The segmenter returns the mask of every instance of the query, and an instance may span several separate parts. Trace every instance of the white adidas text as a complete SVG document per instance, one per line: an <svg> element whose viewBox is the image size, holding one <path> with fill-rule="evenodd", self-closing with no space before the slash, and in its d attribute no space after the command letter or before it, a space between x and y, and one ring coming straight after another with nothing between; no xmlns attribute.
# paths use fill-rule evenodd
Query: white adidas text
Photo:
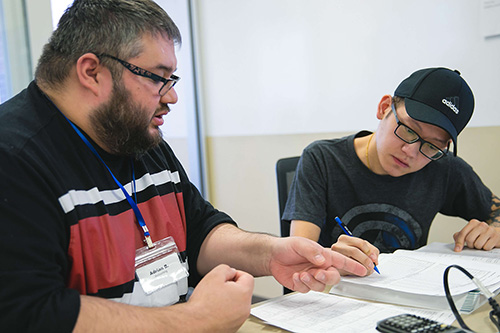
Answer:
<svg viewBox="0 0 500 333"><path fill-rule="evenodd" d="M459 111L457 107L452 103L449 101L445 99L442 99L442 103L449 107L451 110L457 114L459 113Z"/></svg>

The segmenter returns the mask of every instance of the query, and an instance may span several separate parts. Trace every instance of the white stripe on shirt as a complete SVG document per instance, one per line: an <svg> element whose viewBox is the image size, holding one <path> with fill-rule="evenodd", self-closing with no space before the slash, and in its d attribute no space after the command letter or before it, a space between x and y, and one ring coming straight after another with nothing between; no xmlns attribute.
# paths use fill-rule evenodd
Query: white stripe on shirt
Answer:
<svg viewBox="0 0 500 333"><path fill-rule="evenodd" d="M87 190L70 190L58 199L65 213L68 213L75 209L76 206L90 204L95 204L101 201L106 205L109 205L126 199L121 189L99 191L97 187ZM179 171L172 172L165 170L158 173L151 175L148 173L136 180L136 191L139 192L152 185L156 185L157 186L172 182L176 184L180 183ZM132 181L124 185L124 187L130 195L132 192Z"/></svg>

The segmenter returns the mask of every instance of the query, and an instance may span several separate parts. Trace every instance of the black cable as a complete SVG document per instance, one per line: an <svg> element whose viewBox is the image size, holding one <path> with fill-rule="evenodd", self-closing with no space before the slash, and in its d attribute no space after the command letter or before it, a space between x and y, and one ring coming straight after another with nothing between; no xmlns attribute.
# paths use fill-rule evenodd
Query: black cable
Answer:
<svg viewBox="0 0 500 333"><path fill-rule="evenodd" d="M500 333L500 307L496 301L492 298L489 298L488 300L490 305L492 308L492 309L489 314L490 319L494 324L499 331Z"/></svg>
<svg viewBox="0 0 500 333"><path fill-rule="evenodd" d="M449 289L448 278L449 270L452 268L456 268L460 270L465 274L466 274L472 281L473 277L470 273L460 266L456 265L449 265L445 270L443 280L444 278L444 287L447 300L452 311L456 319L462 328L470 330L470 328L466 325L457 309L455 305Z"/></svg>
<svg viewBox="0 0 500 333"><path fill-rule="evenodd" d="M499 331L500 332L500 307L497 302L493 298L493 294L487 290L483 284L479 280L475 278L465 269L458 265L450 265L445 269L444 276L444 287L447 300L454 315L456 319L459 323L462 328L470 330L470 328L466 325L457 309L456 308L452 297L449 289L448 280L448 276L450 268L456 268L462 271L466 275L474 282L487 298L489 303L492 308L489 314L490 319Z"/></svg>

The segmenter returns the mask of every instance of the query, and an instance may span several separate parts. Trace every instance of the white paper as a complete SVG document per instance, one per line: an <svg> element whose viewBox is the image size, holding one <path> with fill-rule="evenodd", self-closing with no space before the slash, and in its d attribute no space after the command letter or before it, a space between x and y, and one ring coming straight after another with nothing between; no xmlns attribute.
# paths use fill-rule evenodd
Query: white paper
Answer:
<svg viewBox="0 0 500 333"><path fill-rule="evenodd" d="M461 266L478 279L495 295L500 289L500 265L495 261L499 258L492 257L490 252L478 250L463 251L461 254L453 252L449 245L437 244L432 244L417 251L398 250L391 254L382 254L379 258L378 268L382 274L373 274L367 277L359 277L353 276L343 277L341 282L329 291L334 294L403 305L437 309L448 309L449 305L445 297L445 291L443 281L444 272L447 267L453 264ZM468 292L478 288L465 274L457 269L453 268L449 270L448 281L450 291L454 298L457 308L463 312L469 312L477 308L486 301L486 297L482 296L477 297L475 304L469 304L472 299ZM438 252L428 252L433 250Z"/></svg>
<svg viewBox="0 0 500 333"><path fill-rule="evenodd" d="M476 249L471 249L466 247L460 252L454 252L454 243L448 243L434 242L414 251L417 252L431 252L435 254L441 254L445 257L451 258L449 259L454 261L453 257L476 257L483 262L495 264L500 264L500 248L495 248L489 251L480 250Z"/></svg>
<svg viewBox="0 0 500 333"><path fill-rule="evenodd" d="M366 302L319 292L310 292L306 294L290 294L273 299L253 308L250 313L271 325L295 332L313 333L320 332L358 333L371 332L377 332L376 323L381 320L398 314L409 313L432 319L450 325L455 319L451 311L436 311L410 308L377 303Z"/></svg>
<svg viewBox="0 0 500 333"><path fill-rule="evenodd" d="M398 250L393 254L382 254L379 258L379 269L381 274L373 274L367 277L348 276L343 278L341 283L346 282L389 289L397 291L435 296L445 296L443 285L443 275L446 268L452 264L460 265L481 281L485 285L498 289L500 285L500 265L491 264L480 258L449 256L427 252L403 251ZM463 273L452 268L449 273L449 285L451 293L455 295L467 292L476 288L475 284Z"/></svg>

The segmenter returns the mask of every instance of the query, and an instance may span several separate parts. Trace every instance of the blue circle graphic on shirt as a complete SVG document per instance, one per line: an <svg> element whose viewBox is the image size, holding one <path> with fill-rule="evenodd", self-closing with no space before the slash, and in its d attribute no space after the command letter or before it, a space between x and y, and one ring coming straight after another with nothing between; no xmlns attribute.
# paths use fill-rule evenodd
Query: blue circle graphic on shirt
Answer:
<svg viewBox="0 0 500 333"><path fill-rule="evenodd" d="M349 227L354 236L362 238L368 241L375 246L382 252L392 252L397 249L401 248L406 249L415 249L421 242L422 234L422 229L419 223L405 211L391 205L385 204L369 204L355 207L354 207L341 217L341 221ZM333 228L332 235L333 239L337 239L343 232L338 228Z"/></svg>

